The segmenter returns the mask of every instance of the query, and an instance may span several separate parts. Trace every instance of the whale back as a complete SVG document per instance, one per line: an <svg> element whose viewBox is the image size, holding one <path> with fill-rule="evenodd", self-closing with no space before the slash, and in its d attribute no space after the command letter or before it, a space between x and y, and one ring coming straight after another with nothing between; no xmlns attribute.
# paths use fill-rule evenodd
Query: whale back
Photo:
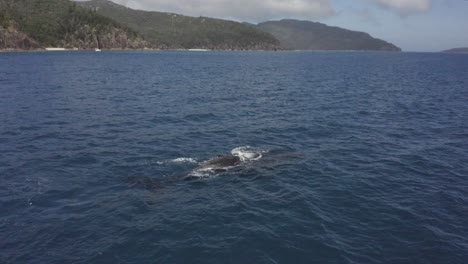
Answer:
<svg viewBox="0 0 468 264"><path fill-rule="evenodd" d="M212 169L210 170L224 169L235 166L239 165L241 162L240 158L236 156L232 155L221 155L217 157L207 161L203 163L198 167L194 170L205 170Z"/></svg>

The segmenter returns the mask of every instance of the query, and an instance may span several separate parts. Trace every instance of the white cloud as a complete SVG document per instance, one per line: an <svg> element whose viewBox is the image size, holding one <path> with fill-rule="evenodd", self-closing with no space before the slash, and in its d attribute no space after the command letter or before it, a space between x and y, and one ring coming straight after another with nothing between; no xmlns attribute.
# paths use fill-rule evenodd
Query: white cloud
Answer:
<svg viewBox="0 0 468 264"><path fill-rule="evenodd" d="M239 21L258 22L283 18L302 19L316 21L339 14L335 10L332 4L333 0L234 0L110 0L112 1L131 8L137 9L176 13L185 15L214 17ZM431 8L431 4L433 0L365 0L368 4L368 6L377 5L390 11L395 12L402 17L406 17L412 14L428 12ZM376 20L371 11L366 11L359 16L372 22ZM358 0L351 0L349 3ZM341 6L336 3L336 7Z"/></svg>
<svg viewBox="0 0 468 264"><path fill-rule="evenodd" d="M373 0L383 7L391 9L395 11L402 16L407 16L414 13L422 13L427 12L430 10L431 6L431 0Z"/></svg>
<svg viewBox="0 0 468 264"><path fill-rule="evenodd" d="M258 22L266 20L284 18L292 18L314 20L331 16L335 14L329 0L265 0L261 1L255 0L239 0L235 1L229 0L111 0L117 3L133 8L149 10L178 13L186 15L228 18L244 21Z"/></svg>

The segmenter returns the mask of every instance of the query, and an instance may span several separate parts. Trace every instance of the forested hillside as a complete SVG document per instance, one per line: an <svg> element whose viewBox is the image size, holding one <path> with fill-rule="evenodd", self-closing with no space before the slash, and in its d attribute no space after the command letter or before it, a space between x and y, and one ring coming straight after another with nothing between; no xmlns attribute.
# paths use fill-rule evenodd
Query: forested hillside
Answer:
<svg viewBox="0 0 468 264"><path fill-rule="evenodd" d="M151 47L150 43L144 40L134 31L121 25L114 21L91 10L79 6L74 2L66 0L0 0L0 48L4 49L9 48L16 49L29 49L41 47L59 47L85 49L101 48L110 49L142 48Z"/></svg>
<svg viewBox="0 0 468 264"><path fill-rule="evenodd" d="M169 13L135 10L119 5L107 0L93 0L84 2L76 2L80 5L121 23L136 31L158 47L175 49L180 48L186 49L197 48L209 49L236 50L255 50L264 49L269 50L279 48L279 41L270 34L244 24L236 22L218 19L202 17L192 17Z"/></svg>

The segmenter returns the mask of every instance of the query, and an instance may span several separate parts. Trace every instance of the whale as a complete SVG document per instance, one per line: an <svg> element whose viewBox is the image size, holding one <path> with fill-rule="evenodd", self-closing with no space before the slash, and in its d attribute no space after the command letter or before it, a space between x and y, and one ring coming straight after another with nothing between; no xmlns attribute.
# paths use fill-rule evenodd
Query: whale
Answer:
<svg viewBox="0 0 468 264"><path fill-rule="evenodd" d="M262 151L254 151L247 147L234 148L230 153L218 155L212 158L200 163L194 168L184 173L170 176L166 178L157 178L145 176L140 176L134 175L125 177L125 181L131 186L139 186L149 190L156 190L163 189L167 184L176 183L183 181L198 181L204 178L223 174L229 170L239 168L237 167L244 168L244 163L250 164L259 160L263 157Z"/></svg>
<svg viewBox="0 0 468 264"><path fill-rule="evenodd" d="M223 173L232 168L239 166L242 162L242 158L238 156L230 154L222 154L210 159L203 162L198 166L187 173L175 175L169 178L167 182L191 181L200 179L208 175L215 175ZM140 186L146 189L151 190L163 189L163 184L160 180L145 176L130 176L126 178L126 182L131 186Z"/></svg>

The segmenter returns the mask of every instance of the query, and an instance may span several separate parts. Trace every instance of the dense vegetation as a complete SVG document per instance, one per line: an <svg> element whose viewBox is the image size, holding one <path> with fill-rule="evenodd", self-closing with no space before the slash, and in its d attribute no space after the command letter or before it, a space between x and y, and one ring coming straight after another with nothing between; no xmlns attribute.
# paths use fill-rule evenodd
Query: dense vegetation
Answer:
<svg viewBox="0 0 468 264"><path fill-rule="evenodd" d="M76 3L66 0L0 0L0 25L4 28L14 25L21 32L23 32L43 46L62 47L91 48L103 47L104 48L124 48L145 47L150 45L138 37L137 33L130 29L123 27L109 18L100 15L90 10L77 6Z"/></svg>
<svg viewBox="0 0 468 264"><path fill-rule="evenodd" d="M2 12L0 9L0 27L7 28L9 25L9 21L12 19L5 13L7 12Z"/></svg>
<svg viewBox="0 0 468 264"><path fill-rule="evenodd" d="M289 20L272 21L261 23L257 25L258 28L273 35L280 41L282 46L287 49L298 50L367 50L390 51L400 51L401 49L394 45L385 41L371 37L368 33L353 31L337 27L333 27L323 24L314 22L293 20Z"/></svg>
<svg viewBox="0 0 468 264"><path fill-rule="evenodd" d="M39 43L31 38L23 32L17 30L17 25L15 21L8 15L6 13L0 12L0 50L4 49L23 50L27 50L40 48Z"/></svg>
<svg viewBox="0 0 468 264"><path fill-rule="evenodd" d="M184 48L229 49L275 49L279 47L279 41L269 34L244 24L225 20L202 17L192 17L169 13L135 10L127 8L106 0L94 0L85 2L79 2L79 4L107 17L114 19L138 32L155 45L161 48Z"/></svg>

